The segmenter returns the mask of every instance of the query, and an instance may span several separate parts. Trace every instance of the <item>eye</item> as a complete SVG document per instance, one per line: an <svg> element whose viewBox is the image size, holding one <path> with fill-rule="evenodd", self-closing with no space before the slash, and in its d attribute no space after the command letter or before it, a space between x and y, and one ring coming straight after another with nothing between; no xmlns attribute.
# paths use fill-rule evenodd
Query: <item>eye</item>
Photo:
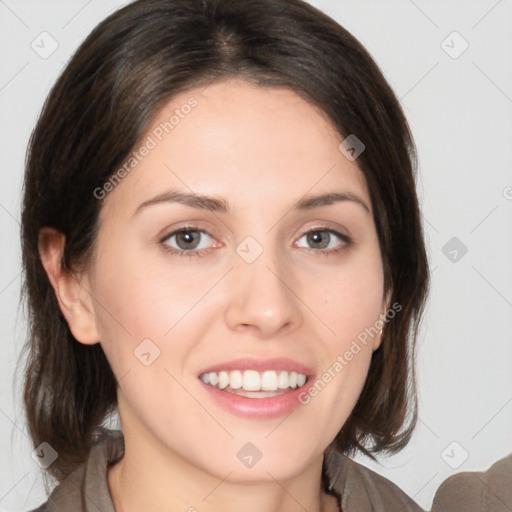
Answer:
<svg viewBox="0 0 512 512"><path fill-rule="evenodd" d="M202 238L205 236L214 239L206 231L191 227L183 227L166 235L160 241L166 251L181 256L202 256L204 253L198 252L205 249L208 247L201 247ZM172 243L176 244L178 247L173 247Z"/></svg>
<svg viewBox="0 0 512 512"><path fill-rule="evenodd" d="M178 256L203 256L209 253L208 241L201 240L206 237L213 240L213 237L205 231L194 227L184 226L167 234L159 240L165 251ZM335 254L348 249L351 245L351 238L330 228L320 228L316 227L307 231L301 236L299 240L306 238L306 243L314 246L312 247L296 246L317 254L328 255ZM344 242L336 247L336 238Z"/></svg>
<svg viewBox="0 0 512 512"><path fill-rule="evenodd" d="M306 250L327 255L340 252L349 248L351 244L351 239L346 235L340 233L332 229L324 228L313 228L304 233L299 240L305 237L307 244L312 244L313 248L309 247L305 247ZM344 243L337 247L335 243L335 238L341 239Z"/></svg>

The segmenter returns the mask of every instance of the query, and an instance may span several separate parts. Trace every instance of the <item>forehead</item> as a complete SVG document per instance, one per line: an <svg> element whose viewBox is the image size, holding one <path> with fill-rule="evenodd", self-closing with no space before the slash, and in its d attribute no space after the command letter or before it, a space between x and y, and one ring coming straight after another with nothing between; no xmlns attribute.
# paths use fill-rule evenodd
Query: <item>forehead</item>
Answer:
<svg viewBox="0 0 512 512"><path fill-rule="evenodd" d="M236 210L253 203L262 208L274 204L295 201L304 195L328 192L333 189L349 191L365 199L371 208L365 177L354 161L348 160L338 149L342 137L321 111L287 88L263 88L238 79L233 79L186 91L174 97L158 111L130 160L133 165L128 165L127 179L123 179L107 197L106 203L129 209L151 196L164 192L166 188L180 189L184 191L227 196Z"/></svg>

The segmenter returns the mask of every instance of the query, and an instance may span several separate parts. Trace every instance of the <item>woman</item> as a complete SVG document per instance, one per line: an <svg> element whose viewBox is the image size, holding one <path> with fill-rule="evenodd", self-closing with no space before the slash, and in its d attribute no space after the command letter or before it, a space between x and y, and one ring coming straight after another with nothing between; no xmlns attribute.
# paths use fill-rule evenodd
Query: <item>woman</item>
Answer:
<svg viewBox="0 0 512 512"><path fill-rule="evenodd" d="M369 455L397 452L407 444L415 425L414 344L428 288L428 269L415 186L415 148L407 123L396 98L374 61L357 40L330 18L301 0L139 0L114 13L97 27L76 52L50 94L31 139L26 169L22 224L23 257L30 322L24 398L29 428L41 464L59 483L40 510L158 511L163 510L388 510L415 511L422 510L394 484L348 458L358 450ZM105 419L118 409L123 432L102 428Z"/></svg>

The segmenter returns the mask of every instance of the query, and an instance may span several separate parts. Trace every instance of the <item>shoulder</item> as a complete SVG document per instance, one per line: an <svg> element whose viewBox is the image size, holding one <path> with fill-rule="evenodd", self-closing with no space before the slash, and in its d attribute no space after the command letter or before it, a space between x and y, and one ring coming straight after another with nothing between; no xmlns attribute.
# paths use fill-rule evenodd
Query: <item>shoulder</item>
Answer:
<svg viewBox="0 0 512 512"><path fill-rule="evenodd" d="M425 512L410 497L395 484L389 480L338 452L334 450L326 458L326 473L329 483L329 489L334 491L341 496L341 503L343 511L350 512L397 512Z"/></svg>
<svg viewBox="0 0 512 512"><path fill-rule="evenodd" d="M471 512L485 512L489 511L506 512L512 510L512 454L492 465L486 472L462 472L448 478L441 484L436 493L433 501L432 512L454 512L458 511Z"/></svg>
<svg viewBox="0 0 512 512"><path fill-rule="evenodd" d="M84 512L90 510L100 510L104 512L115 512L113 506L109 492L107 480L107 469L109 464L119 460L124 454L124 438L121 430L113 430L103 429L98 432L93 445L90 451L88 459L78 467L53 489L46 502L30 512Z"/></svg>

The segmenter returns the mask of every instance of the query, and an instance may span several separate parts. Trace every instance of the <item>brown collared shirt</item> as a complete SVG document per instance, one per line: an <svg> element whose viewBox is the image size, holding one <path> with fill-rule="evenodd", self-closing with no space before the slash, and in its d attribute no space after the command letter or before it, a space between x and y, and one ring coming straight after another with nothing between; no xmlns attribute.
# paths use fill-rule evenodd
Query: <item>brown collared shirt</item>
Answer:
<svg viewBox="0 0 512 512"><path fill-rule="evenodd" d="M124 454L124 438L121 430L107 430L105 435L91 450L88 460L73 472L53 490L46 502L33 512L115 512L107 481L107 468L122 458ZM419 506L392 482L336 451L331 451L324 462L327 491L337 495L342 512L425 512Z"/></svg>

